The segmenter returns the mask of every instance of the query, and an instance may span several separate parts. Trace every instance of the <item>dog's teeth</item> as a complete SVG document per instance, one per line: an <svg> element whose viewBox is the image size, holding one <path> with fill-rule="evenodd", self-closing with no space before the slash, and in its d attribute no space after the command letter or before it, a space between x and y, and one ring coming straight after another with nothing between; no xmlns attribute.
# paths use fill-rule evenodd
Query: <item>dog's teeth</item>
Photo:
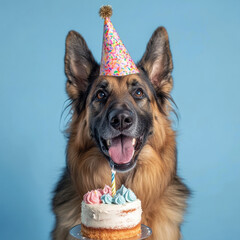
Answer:
<svg viewBox="0 0 240 240"><path fill-rule="evenodd" d="M132 143L133 146L135 146L136 142L136 138L133 138Z"/></svg>
<svg viewBox="0 0 240 240"><path fill-rule="evenodd" d="M108 147L111 146L111 140L108 139L107 141L107 145Z"/></svg>

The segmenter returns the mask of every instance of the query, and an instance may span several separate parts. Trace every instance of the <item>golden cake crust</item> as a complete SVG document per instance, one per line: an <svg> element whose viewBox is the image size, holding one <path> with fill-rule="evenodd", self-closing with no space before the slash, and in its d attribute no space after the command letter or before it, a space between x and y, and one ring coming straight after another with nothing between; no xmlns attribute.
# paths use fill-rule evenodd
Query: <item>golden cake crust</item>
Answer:
<svg viewBox="0 0 240 240"><path fill-rule="evenodd" d="M132 228L118 229L112 229L100 228L96 228L86 227L86 226L82 224L81 227L81 231L82 235L91 239L106 240L110 240L125 239L134 237L141 234L141 223L139 223L139 224Z"/></svg>

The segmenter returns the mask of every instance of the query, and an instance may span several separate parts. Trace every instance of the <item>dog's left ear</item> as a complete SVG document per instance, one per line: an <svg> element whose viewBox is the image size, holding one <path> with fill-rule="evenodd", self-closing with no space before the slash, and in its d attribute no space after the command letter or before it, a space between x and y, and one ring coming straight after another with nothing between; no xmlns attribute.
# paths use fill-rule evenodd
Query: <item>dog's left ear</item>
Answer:
<svg viewBox="0 0 240 240"><path fill-rule="evenodd" d="M66 39L65 65L65 72L68 79L66 85L66 90L68 94L71 99L75 99L81 96L85 93L92 78L91 76L97 75L99 71L99 66L96 62L83 37L78 33L74 31L70 31Z"/></svg>
<svg viewBox="0 0 240 240"><path fill-rule="evenodd" d="M153 85L157 91L159 90L168 94L170 93L173 84L172 79L171 73L173 69L172 57L169 45L168 35L166 30L163 26L156 29L148 43L146 50L142 58L138 64L138 68L144 70L148 75Z"/></svg>

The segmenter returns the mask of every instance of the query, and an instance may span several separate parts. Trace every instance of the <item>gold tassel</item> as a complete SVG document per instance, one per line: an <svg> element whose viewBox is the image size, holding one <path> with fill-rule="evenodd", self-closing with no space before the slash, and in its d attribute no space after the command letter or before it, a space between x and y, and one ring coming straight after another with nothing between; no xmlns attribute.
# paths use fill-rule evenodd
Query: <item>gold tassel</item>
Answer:
<svg viewBox="0 0 240 240"><path fill-rule="evenodd" d="M104 19L108 17L109 19L112 15L112 7L110 5L107 5L103 6L100 8L99 13L100 17L102 17Z"/></svg>

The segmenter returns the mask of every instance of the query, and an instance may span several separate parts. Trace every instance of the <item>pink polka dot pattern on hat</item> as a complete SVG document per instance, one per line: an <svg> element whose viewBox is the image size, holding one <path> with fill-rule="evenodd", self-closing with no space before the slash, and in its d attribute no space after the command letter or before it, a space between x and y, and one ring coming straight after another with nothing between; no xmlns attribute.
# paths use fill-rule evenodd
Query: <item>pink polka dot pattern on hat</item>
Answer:
<svg viewBox="0 0 240 240"><path fill-rule="evenodd" d="M107 17L104 21L104 28L103 41L102 56L100 70L100 75L119 76L123 76L131 74L139 73L139 72L136 66L119 37L109 18Z"/></svg>

